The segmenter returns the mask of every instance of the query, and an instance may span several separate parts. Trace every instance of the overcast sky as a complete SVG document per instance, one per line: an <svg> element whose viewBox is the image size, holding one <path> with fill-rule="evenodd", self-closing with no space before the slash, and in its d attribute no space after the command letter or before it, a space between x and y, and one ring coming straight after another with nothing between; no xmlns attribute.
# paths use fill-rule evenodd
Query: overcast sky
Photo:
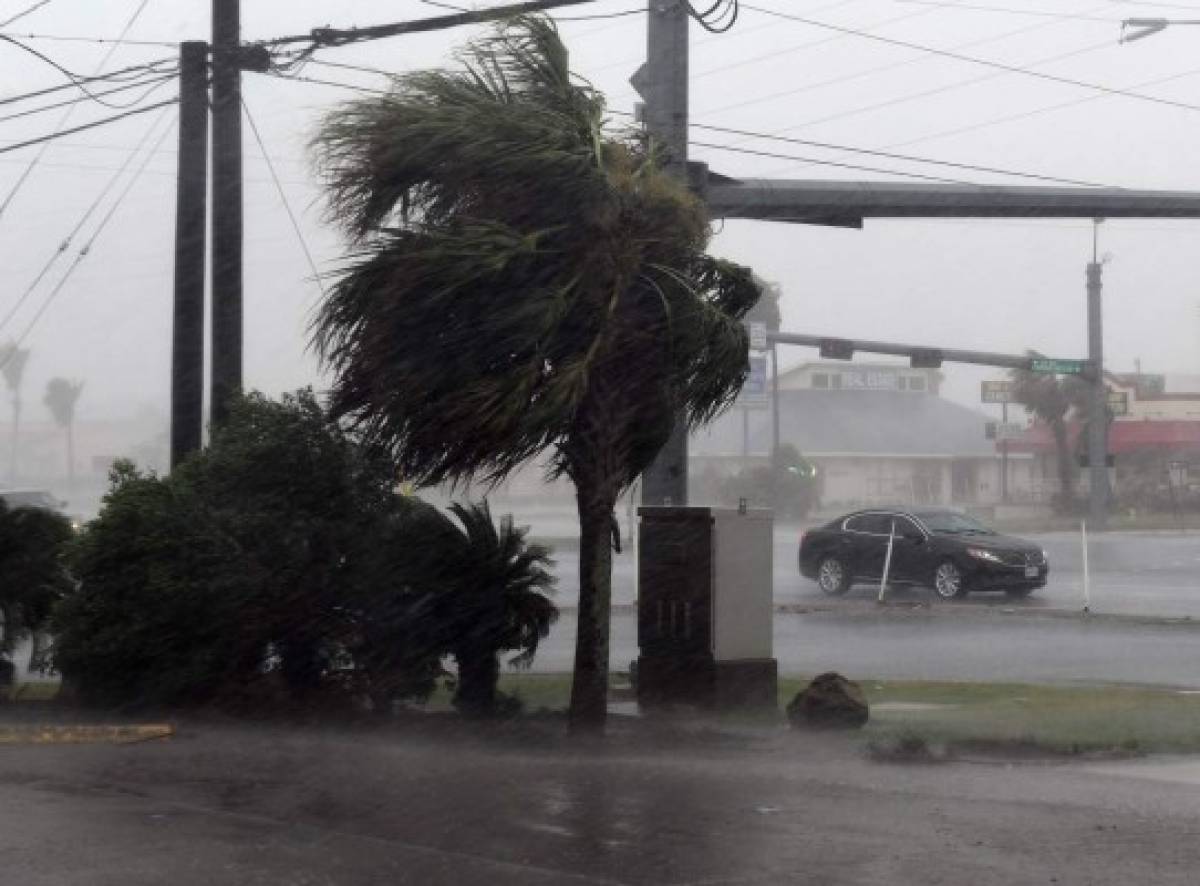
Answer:
<svg viewBox="0 0 1200 886"><path fill-rule="evenodd" d="M1196 4L1012 0L919 3L904 0L757 0L756 5L860 31L1194 105L1186 108L1110 95L784 20L745 7L734 30L718 37L692 26L692 121L1124 187L1200 190L1200 27L1178 27L1138 42L1118 46L1119 21L1128 16L1200 16ZM795 331L1015 352L1030 348L1065 356L1084 355L1084 268L1092 249L1089 221L954 221L870 222L860 231L737 221L718 223L713 249L782 284L784 328ZM88 380L81 417L125 417L149 406L166 410L169 382L175 135L173 127L79 267L47 307L46 300L110 203L102 207L0 333L0 342L24 334L33 352L26 398L36 416L46 381L55 374ZM1105 270L1106 344L1110 369L1200 373L1200 222L1108 221L1101 229L1101 251L1112 256ZM246 129L246 384L272 393L319 381L304 329L320 293L250 128ZM5 317L147 133L152 140L174 123L174 107L62 139L48 149L0 223L0 318ZM319 268L335 268L344 245L323 221L321 197L304 146L321 114L355 93L334 87L247 74L244 94ZM576 70L608 94L613 110L630 111L635 100L627 80L644 56L645 15L560 23ZM367 25L443 13L418 0L244 0L244 38L252 41L328 25ZM2 33L96 38L117 36L143 0L51 0ZM323 51L317 59L400 71L453 64L452 51L479 29L454 30ZM697 141L979 182L1030 183L1010 178L694 130ZM694 147L692 157L734 176L904 180L805 162ZM127 37L166 44L208 36L208 0L149 0ZM0 99L64 82L55 68L12 45L0 44ZM0 147L54 131L64 111L2 119L70 96L62 92L33 102L0 105ZM111 50L107 44L39 39L25 41L71 71L91 74ZM122 44L109 58L105 71L176 55L171 46ZM974 405L985 370L948 367L947 395ZM7 194L37 150L0 152L0 194ZM302 75L364 86L383 86L382 77L312 64ZM645 0L599 0L562 16L616 13L645 7ZM118 112L90 102L76 105L68 127ZM31 6L36 0L0 0L0 22ZM790 350L784 364L810 359L813 352ZM146 102L176 94L169 82Z"/></svg>

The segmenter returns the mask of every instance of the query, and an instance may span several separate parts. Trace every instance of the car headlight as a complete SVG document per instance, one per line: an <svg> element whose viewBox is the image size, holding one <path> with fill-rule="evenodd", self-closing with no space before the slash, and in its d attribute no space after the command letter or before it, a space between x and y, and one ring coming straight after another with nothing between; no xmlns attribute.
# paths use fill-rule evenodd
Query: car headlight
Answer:
<svg viewBox="0 0 1200 886"><path fill-rule="evenodd" d="M986 549L974 548L967 548L967 554L973 558L1003 565L1003 561L997 553Z"/></svg>

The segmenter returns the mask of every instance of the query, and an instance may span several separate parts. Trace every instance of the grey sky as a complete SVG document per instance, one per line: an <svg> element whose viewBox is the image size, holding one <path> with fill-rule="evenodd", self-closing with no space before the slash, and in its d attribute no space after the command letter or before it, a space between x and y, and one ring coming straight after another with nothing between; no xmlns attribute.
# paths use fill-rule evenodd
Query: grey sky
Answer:
<svg viewBox="0 0 1200 886"><path fill-rule="evenodd" d="M1122 186L1200 190L1200 28L1179 28L1119 47L1119 19L1131 15L1190 15L1175 4L1013 0L977 0L990 11L892 0L758 0L757 5L829 23L1196 105L1195 110L1115 97L835 33L745 9L734 32L712 37L693 25L692 121L911 154ZM862 232L732 221L720 227L713 248L783 285L784 326L791 330L1014 351L1029 347L1066 356L1083 353L1084 264L1090 256L1091 225L1083 221L871 222ZM29 401L54 374L88 379L82 417L127 416L145 404L167 406L175 143L173 130L81 267L30 333ZM1103 226L1100 249L1113 257L1106 270L1107 345L1111 368L1200 372L1200 270L1194 257L1200 222L1118 221ZM318 380L303 329L319 293L258 149L247 127L246 384L273 392ZM4 316L151 125L154 113L65 139L52 147L0 225L0 317ZM320 113L354 92L248 74L245 94L321 268L335 267L343 245L321 219L320 195L307 163L304 146ZM626 81L644 52L644 15L561 24L576 70L609 94L613 110L631 111L634 98ZM440 13L417 0L244 0L245 39L305 32L317 25L372 24ZM5 33L115 37L141 0L53 0ZM317 58L399 71L448 63L472 28L325 51ZM208 36L207 0L151 0L129 37L164 42ZM692 155L732 175L879 179L880 175L699 148ZM982 182L1010 179L713 133L693 132L693 139ZM63 75L15 47L0 44L0 98L61 83ZM90 73L107 49L91 43L30 40L29 44L76 72ZM50 132L61 111L0 123L0 144ZM986 371L949 368L946 394L972 404ZM121 67L176 54L170 47L124 46L109 65ZM0 334L1 341L22 333L51 289L43 285ZM380 87L381 77L312 65L305 76ZM6 193L34 151L0 154L0 193ZM568 14L606 13L644 7L646 0L602 0ZM72 125L116 113L88 102L77 107ZM0 21L31 5L32 0L0 0ZM48 283L69 266L85 235L61 258ZM812 352L794 351L785 362L808 360ZM28 106L0 106L0 117Z"/></svg>

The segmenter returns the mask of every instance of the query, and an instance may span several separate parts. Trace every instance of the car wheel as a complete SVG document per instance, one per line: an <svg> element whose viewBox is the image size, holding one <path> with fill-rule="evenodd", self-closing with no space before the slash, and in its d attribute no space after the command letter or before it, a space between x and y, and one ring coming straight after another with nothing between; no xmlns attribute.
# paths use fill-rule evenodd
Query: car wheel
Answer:
<svg viewBox="0 0 1200 886"><path fill-rule="evenodd" d="M1006 595L1011 598L1025 598L1032 594L1035 588L1031 586L1026 586L1022 587L1017 587L1009 588L1005 590Z"/></svg>
<svg viewBox="0 0 1200 886"><path fill-rule="evenodd" d="M843 561L835 557L827 557L820 562L817 574L817 583L824 593L831 596L839 596L845 593L850 587L850 575Z"/></svg>
<svg viewBox="0 0 1200 886"><path fill-rule="evenodd" d="M967 590L965 578L957 565L951 560L945 560L940 563L935 570L933 581L933 588L938 597L945 600L960 599L966 596Z"/></svg>

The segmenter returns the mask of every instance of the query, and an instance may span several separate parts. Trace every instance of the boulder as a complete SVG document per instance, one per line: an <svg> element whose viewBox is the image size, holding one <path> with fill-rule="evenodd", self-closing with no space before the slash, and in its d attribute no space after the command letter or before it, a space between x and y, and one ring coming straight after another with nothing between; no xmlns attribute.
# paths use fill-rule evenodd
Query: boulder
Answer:
<svg viewBox="0 0 1200 886"><path fill-rule="evenodd" d="M815 677L808 686L797 694L787 707L787 715L792 728L811 729L856 729L861 727L869 720L869 707L859 684L833 672L828 672Z"/></svg>

